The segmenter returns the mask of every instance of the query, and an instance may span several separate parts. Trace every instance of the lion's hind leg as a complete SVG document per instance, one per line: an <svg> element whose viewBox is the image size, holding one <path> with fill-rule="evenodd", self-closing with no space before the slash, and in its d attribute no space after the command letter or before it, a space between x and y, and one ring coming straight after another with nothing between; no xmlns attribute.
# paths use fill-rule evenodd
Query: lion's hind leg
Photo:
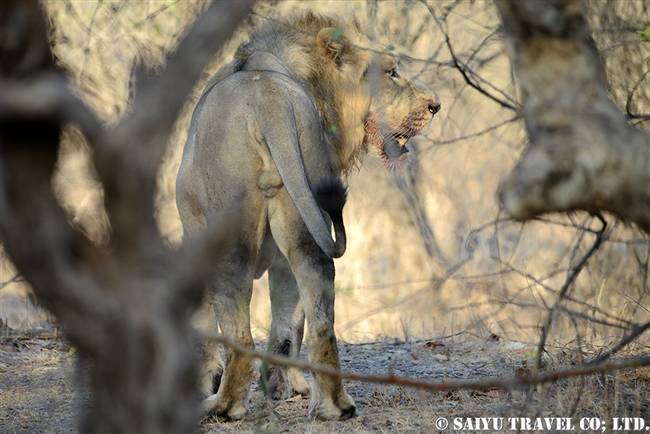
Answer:
<svg viewBox="0 0 650 434"><path fill-rule="evenodd" d="M333 260L324 253L316 243L300 218L289 206L277 206L279 199L268 213L273 216L270 222L271 230L280 250L288 260L299 288L300 302L304 310L307 327L306 343L310 362L340 370L340 364L334 328L334 281L335 273ZM310 406L310 417L323 420L348 419L356 414L356 406L344 389L341 379L314 373Z"/></svg>
<svg viewBox="0 0 650 434"><path fill-rule="evenodd" d="M302 254L292 258L292 266L299 286L307 324L306 344L308 348L309 360L312 364L324 365L340 371L340 363L336 338L333 325L334 321L334 269L333 260L325 255L315 244L311 257ZM354 402L344 389L341 379L313 372L312 394L309 413L312 418L323 420L347 419L356 415L356 406Z"/></svg>
<svg viewBox="0 0 650 434"><path fill-rule="evenodd" d="M297 284L286 259L283 255L278 254L275 261L269 270L269 282L272 311L272 321L268 344L268 352L294 358L299 358L303 338L305 317L303 308L300 302L300 296ZM288 368L264 363L262 367L260 381L269 395L274 399L285 399L298 394L305 395L310 394L310 386L299 369L291 367Z"/></svg>

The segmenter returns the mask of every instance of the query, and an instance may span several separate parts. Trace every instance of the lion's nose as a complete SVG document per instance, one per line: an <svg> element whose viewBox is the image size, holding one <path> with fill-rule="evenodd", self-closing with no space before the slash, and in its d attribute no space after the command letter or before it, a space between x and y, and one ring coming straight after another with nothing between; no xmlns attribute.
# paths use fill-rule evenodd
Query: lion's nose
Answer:
<svg viewBox="0 0 650 434"><path fill-rule="evenodd" d="M428 102L428 110L431 114L435 114L436 113L440 110L441 106L439 99L435 98L437 99L433 99Z"/></svg>

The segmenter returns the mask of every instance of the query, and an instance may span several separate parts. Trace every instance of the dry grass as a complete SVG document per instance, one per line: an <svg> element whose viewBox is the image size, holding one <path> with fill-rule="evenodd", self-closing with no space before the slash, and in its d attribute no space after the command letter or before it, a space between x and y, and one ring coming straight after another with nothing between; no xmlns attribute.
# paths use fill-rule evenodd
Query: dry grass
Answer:
<svg viewBox="0 0 650 434"><path fill-rule="evenodd" d="M514 165L526 141L522 124L508 121L516 115L467 86L450 61L442 33L421 1L372 3L324 1L284 2L258 4L256 21L305 7L324 12L355 13L382 41L395 47L411 71L440 95L443 108L426 137L415 139L418 161L415 181L443 258L428 255L413 215L395 184L394 176L370 157L350 179L350 199L344 215L348 232L348 251L337 263L336 332L346 342L364 342L391 337L409 340L465 332L481 342L494 333L506 340L533 344L539 339L539 329L570 269L592 245L599 222L587 214L556 215L523 224L503 219L495 195L500 180ZM189 23L204 6L204 1L89 2L49 1L44 5L54 24L52 37L57 58L70 72L85 101L109 124L128 110L130 74L134 63L158 67ZM650 320L650 291L648 281L650 242L636 231L608 215L610 231L604 244L576 280L553 325L548 342L550 367L585 359L618 341L631 322L642 323ZM576 415L645 414L638 403L647 402L647 373L620 374L565 381L542 388L528 408L531 413L565 415L567 408L577 407ZM491 2L476 1L460 3L443 21L456 53L487 83L516 99L516 89L496 26L499 21ZM640 79L650 48L638 42L630 29L640 26L642 0L616 3L592 2L589 10L596 30L594 36L610 72L611 94L624 110L629 92ZM464 394L432 398L423 405L415 392L382 390L377 396L369 390L368 408L377 408L391 423L382 428L358 418L354 429L406 430L425 431L436 414L504 414L523 403L520 394L501 399ZM102 193L88 166L89 150L75 129L64 132L64 144L54 187L72 222L101 244L109 226L101 209ZM241 33L218 55L193 93L179 121L159 174L158 217L161 233L173 247L179 244L182 230L175 204L174 186L190 115L207 77L228 59ZM30 328L43 323L41 318L16 314L26 302L24 284L14 283L0 290L0 314L15 328ZM270 313L268 289L265 278L255 282L252 312L253 334L263 340L269 328ZM404 411L393 419L389 403L402 393L417 403L409 407L417 426ZM650 86L639 86L632 103L634 113L650 111ZM0 262L0 283L16 273L5 255ZM647 332L629 349L632 353L649 352ZM333 425L326 424L305 428L307 433L331 430ZM209 428L230 431L255 429L254 425ZM438 18L444 13L443 3L430 2ZM398 427L394 419L412 425ZM479 357L475 346L469 358ZM487 400L487 408L474 402ZM472 135L501 124L488 132Z"/></svg>

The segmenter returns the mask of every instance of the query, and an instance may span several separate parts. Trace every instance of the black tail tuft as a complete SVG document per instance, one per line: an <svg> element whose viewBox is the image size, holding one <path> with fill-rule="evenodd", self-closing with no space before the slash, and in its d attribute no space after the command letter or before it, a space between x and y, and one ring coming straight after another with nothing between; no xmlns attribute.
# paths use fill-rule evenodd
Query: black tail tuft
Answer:
<svg viewBox="0 0 650 434"><path fill-rule="evenodd" d="M319 181L314 188L314 196L319 206L329 214L341 212L346 202L348 193L347 188L343 183L340 178L334 175L331 175Z"/></svg>

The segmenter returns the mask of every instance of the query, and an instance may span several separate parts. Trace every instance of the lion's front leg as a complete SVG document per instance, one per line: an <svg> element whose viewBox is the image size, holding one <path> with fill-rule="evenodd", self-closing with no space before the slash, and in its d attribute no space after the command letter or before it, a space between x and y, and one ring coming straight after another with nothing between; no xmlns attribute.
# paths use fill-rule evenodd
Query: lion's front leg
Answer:
<svg viewBox="0 0 650 434"><path fill-rule="evenodd" d="M219 351L218 344L212 340L200 340L196 345L197 355L199 359L199 389L203 399L213 394L217 393L223 373L223 364L219 355ZM217 321L214 315L212 304L209 297L207 289L204 298L200 308L194 315L192 322L193 327L198 330L202 330L208 333L216 333L217 329Z"/></svg>
<svg viewBox="0 0 650 434"><path fill-rule="evenodd" d="M279 254L269 271L269 282L272 312L272 321L268 344L268 352L299 359L303 337L305 317L304 311L300 302L300 295L297 284L287 260L283 255ZM265 364L263 364L261 381L265 382L266 389L273 399L284 399L299 394L305 395L309 394L310 386L299 369Z"/></svg>
<svg viewBox="0 0 650 434"><path fill-rule="evenodd" d="M220 385L223 372L223 364L220 358L218 350L218 344L214 341L207 341L199 343L200 349L200 360L199 385L202 398L205 398L213 394L216 394Z"/></svg>

